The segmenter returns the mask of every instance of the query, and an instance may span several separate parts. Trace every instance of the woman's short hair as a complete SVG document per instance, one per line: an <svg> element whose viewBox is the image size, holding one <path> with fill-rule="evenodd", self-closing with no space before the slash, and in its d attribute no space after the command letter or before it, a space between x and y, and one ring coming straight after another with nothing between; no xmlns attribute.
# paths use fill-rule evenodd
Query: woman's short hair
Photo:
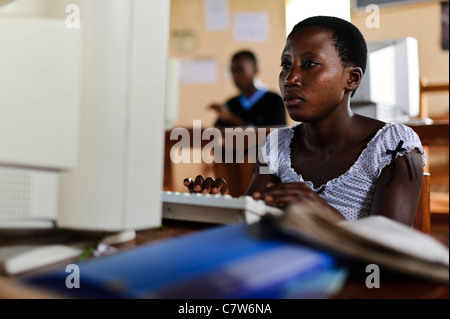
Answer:
<svg viewBox="0 0 450 319"><path fill-rule="evenodd" d="M343 19L335 17L325 16L314 16L301 21L296 25L294 27L292 31L297 30L303 27L312 26L327 28L333 31L333 36L334 44L344 65L353 65L361 68L364 74L366 69L367 59L367 45L365 40L358 28L351 23Z"/></svg>

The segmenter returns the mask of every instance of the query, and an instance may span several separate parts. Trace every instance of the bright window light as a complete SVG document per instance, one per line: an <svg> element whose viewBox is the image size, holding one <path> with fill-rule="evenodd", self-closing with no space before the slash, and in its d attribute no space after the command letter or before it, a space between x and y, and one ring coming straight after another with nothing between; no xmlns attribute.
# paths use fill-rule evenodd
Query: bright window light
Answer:
<svg viewBox="0 0 450 319"><path fill-rule="evenodd" d="M286 24L286 30L288 35L294 26L303 19L313 16L320 15L335 16L350 21L351 9L350 0L317 0L313 1L307 0L286 0L285 4Z"/></svg>

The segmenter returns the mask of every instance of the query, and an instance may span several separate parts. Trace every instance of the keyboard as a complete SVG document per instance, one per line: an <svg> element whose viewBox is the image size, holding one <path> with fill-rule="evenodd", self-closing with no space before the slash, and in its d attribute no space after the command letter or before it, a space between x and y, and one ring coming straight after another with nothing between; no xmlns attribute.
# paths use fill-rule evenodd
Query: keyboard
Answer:
<svg viewBox="0 0 450 319"><path fill-rule="evenodd" d="M268 213L278 215L283 212L281 209L267 205L263 200L256 200L249 196L233 197L228 195L174 192L162 191L163 212L162 217L166 219L180 220L220 224L228 224L240 222L250 224L258 221L263 215Z"/></svg>

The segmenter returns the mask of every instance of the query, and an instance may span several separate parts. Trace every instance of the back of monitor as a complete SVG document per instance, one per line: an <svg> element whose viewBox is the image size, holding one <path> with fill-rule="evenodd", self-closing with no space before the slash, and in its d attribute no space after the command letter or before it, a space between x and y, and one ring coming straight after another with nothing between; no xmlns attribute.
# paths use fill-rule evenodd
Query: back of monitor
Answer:
<svg viewBox="0 0 450 319"><path fill-rule="evenodd" d="M62 173L60 179L58 226L63 227L97 230L118 231L126 229L142 229L160 225L162 210L160 191L162 187L164 126L165 82L169 29L169 1L146 0L128 1L85 1L83 7L84 17L82 21L83 39L82 80L78 164L75 170Z"/></svg>
<svg viewBox="0 0 450 319"><path fill-rule="evenodd" d="M11 26L0 28L2 54L0 80L2 90L0 112L0 229L55 227L99 231L117 231L147 228L160 225L162 208L160 194L162 186L164 127L165 82L169 29L169 0L141 0L119 1L98 0L94 1L79 1L80 28L69 28L64 20L32 16L2 17L0 23L12 22L17 32L12 32ZM48 1L40 1L45 8Z"/></svg>
<svg viewBox="0 0 450 319"><path fill-rule="evenodd" d="M52 228L57 217L58 174L62 171L75 168L77 157L77 142L80 81L81 39L80 32L69 30L60 20L33 16L11 15L2 15L0 19L0 195L0 229L9 228Z"/></svg>

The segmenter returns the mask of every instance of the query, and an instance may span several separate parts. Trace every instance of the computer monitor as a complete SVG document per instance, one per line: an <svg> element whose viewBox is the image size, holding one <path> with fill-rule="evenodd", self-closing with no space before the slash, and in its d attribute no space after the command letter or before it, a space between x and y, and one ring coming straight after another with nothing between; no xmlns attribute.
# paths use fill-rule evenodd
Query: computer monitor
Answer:
<svg viewBox="0 0 450 319"><path fill-rule="evenodd" d="M79 29L65 20L34 16L5 15L0 18L0 170L0 229L65 228L94 231L115 231L150 228L161 224L162 207L161 200L163 165L165 84L169 29L170 0L144 0L122 1L95 0L91 1L74 1L79 7Z"/></svg>
<svg viewBox="0 0 450 319"><path fill-rule="evenodd" d="M406 122L419 115L420 97L420 90L419 67L418 48L417 39L410 37L394 39L380 41L368 42L368 58L366 71L360 85L351 100L351 105L353 112L386 121Z"/></svg>

